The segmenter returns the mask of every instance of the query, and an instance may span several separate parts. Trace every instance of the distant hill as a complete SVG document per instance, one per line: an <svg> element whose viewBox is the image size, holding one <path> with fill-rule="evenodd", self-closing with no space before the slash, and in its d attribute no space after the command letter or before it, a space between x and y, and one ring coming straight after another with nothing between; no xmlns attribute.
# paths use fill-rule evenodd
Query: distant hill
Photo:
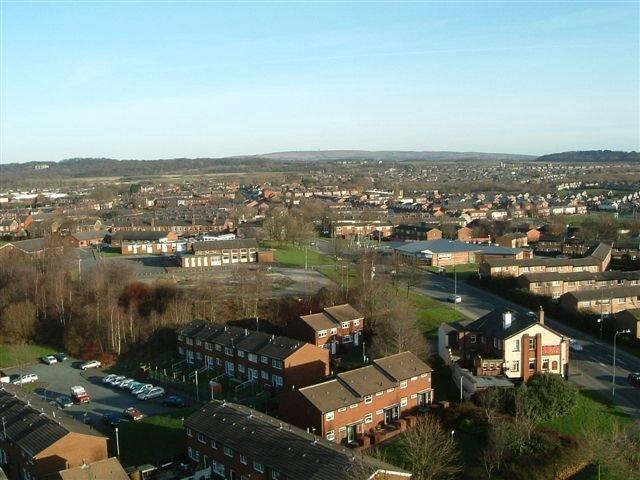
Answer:
<svg viewBox="0 0 640 480"><path fill-rule="evenodd" d="M356 150L321 150L317 151L289 151L255 155L255 157L279 160L302 161L326 161L349 160L396 161L481 161L485 160L510 161L526 161L535 160L535 156L516 154L472 152L434 151L378 151Z"/></svg>
<svg viewBox="0 0 640 480"><path fill-rule="evenodd" d="M592 150L590 151L572 151L559 153L555 153L541 156L536 159L537 162L554 162L577 163L585 162L596 163L631 163L640 161L640 153L633 151L629 152L605 150Z"/></svg>

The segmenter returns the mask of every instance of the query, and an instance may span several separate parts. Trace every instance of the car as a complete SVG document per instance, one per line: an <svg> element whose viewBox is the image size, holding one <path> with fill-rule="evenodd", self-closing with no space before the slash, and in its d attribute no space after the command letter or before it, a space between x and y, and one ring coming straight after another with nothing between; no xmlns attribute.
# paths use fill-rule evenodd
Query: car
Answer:
<svg viewBox="0 0 640 480"><path fill-rule="evenodd" d="M127 388L130 392L133 392L135 390L136 390L145 385L144 383L136 381L134 381L128 385Z"/></svg>
<svg viewBox="0 0 640 480"><path fill-rule="evenodd" d="M120 424L121 420L118 416L113 413L107 413L102 416L102 423L105 425L109 426L116 427Z"/></svg>
<svg viewBox="0 0 640 480"><path fill-rule="evenodd" d="M176 407L180 408L188 406L187 405L185 401L182 397L176 396L170 396L163 401L163 405L167 406L168 407Z"/></svg>
<svg viewBox="0 0 640 480"><path fill-rule="evenodd" d="M151 384L145 384L140 387L136 389L131 391L131 393L137 396L139 395L147 392L154 388L155 387Z"/></svg>
<svg viewBox="0 0 640 480"><path fill-rule="evenodd" d="M165 391L163 388L159 387L155 387L142 394L139 394L137 398L144 401L162 397L165 395Z"/></svg>
<svg viewBox="0 0 640 480"><path fill-rule="evenodd" d="M107 384L112 386L116 386L121 382L127 378L124 376L116 376L107 382Z"/></svg>
<svg viewBox="0 0 640 480"><path fill-rule="evenodd" d="M30 373L29 374L25 374L20 376L12 382L15 385L22 385L35 382L38 381L38 377L36 374Z"/></svg>
<svg viewBox="0 0 640 480"><path fill-rule="evenodd" d="M583 350L583 346L577 341L574 339L570 339L569 344L571 350L576 351L581 351Z"/></svg>
<svg viewBox="0 0 640 480"><path fill-rule="evenodd" d="M63 362L67 360L68 358L67 354L62 352L61 352L54 355L58 362Z"/></svg>
<svg viewBox="0 0 640 480"><path fill-rule="evenodd" d="M127 408L123 411L123 415L127 418L132 419L130 420L136 421L141 419L145 416L144 415L141 411L134 407L130 407L128 408Z"/></svg>
<svg viewBox="0 0 640 480"><path fill-rule="evenodd" d="M130 384L134 382L134 379L130 378L128 378L124 380L117 384L117 387L123 389L127 389Z"/></svg>
<svg viewBox="0 0 640 480"><path fill-rule="evenodd" d="M88 403L91 401L91 397L84 387L79 385L70 387L71 396L75 404L76 403L79 404Z"/></svg>
<svg viewBox="0 0 640 480"><path fill-rule="evenodd" d="M54 364L58 362L55 356L51 355L49 355L41 358L41 361L45 364L49 365Z"/></svg>
<svg viewBox="0 0 640 480"><path fill-rule="evenodd" d="M462 302L462 300L461 296L452 294L447 297L447 300L452 303L457 304Z"/></svg>
<svg viewBox="0 0 640 480"><path fill-rule="evenodd" d="M638 386L640 387L640 372L633 372L629 374L627 378L629 382L633 385Z"/></svg>
<svg viewBox="0 0 640 480"><path fill-rule="evenodd" d="M527 313L526 311L526 316L530 318L535 319L538 317L538 314L532 311L528 311Z"/></svg>
<svg viewBox="0 0 640 480"><path fill-rule="evenodd" d="M108 383L117 377L117 375L115 374L109 374L105 376L104 376L101 381L106 384Z"/></svg>
<svg viewBox="0 0 640 480"><path fill-rule="evenodd" d="M89 360L91 361L84 362L80 367L81 370L85 370L93 368L101 368L102 366L101 362L96 360Z"/></svg>
<svg viewBox="0 0 640 480"><path fill-rule="evenodd" d="M73 406L74 402L73 402L72 398L66 395L61 395L57 397L55 401L61 408L65 408Z"/></svg>

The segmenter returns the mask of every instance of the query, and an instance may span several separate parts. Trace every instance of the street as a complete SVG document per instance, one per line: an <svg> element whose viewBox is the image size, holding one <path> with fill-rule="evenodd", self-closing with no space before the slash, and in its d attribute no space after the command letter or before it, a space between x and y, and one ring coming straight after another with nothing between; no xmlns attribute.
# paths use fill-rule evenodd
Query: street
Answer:
<svg viewBox="0 0 640 480"><path fill-rule="evenodd" d="M582 351L571 351L570 362L570 380L579 386L599 393L604 398L613 399L615 404L640 421L640 388L630 385L626 378L629 373L640 371L640 359L620 349L616 353L616 381L615 396L612 396L613 362L613 347L598 339L546 316L545 324L562 334L577 340L584 347ZM508 309L521 314L527 313L528 309L491 293L460 281L457 281L457 292L462 298L462 303L454 307L471 319L476 319L494 309ZM454 281L447 276L427 273L423 285L414 289L429 296L445 301L447 296L454 291Z"/></svg>

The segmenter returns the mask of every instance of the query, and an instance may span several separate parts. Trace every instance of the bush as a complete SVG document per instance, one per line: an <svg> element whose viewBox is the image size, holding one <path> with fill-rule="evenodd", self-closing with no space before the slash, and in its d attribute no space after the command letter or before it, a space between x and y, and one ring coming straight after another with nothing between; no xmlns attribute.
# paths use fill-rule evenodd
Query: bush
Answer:
<svg viewBox="0 0 640 480"><path fill-rule="evenodd" d="M570 412L575 408L578 400L578 392L575 386L567 382L560 375L546 374L537 374L529 379L525 390L526 400L529 405L537 415L540 420L550 420Z"/></svg>

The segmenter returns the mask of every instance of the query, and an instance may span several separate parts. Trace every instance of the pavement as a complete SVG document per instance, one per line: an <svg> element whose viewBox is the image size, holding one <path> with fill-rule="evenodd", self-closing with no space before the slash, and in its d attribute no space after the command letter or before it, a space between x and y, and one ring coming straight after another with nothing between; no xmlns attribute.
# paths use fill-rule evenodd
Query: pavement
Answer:
<svg viewBox="0 0 640 480"><path fill-rule="evenodd" d="M625 412L633 416L640 422L640 388L632 385L627 380L627 375L631 372L640 372L640 358L620 349L616 349L616 380L615 395L613 395L613 347L604 341L566 325L547 316L544 323L559 333L577 340L583 347L582 351L571 351L569 373L569 380L579 386L597 392L604 398L610 399ZM508 309L524 315L529 309L474 286L458 281L457 292L462 298L462 303L453 306L470 319L476 319L494 309ZM414 289L422 293L443 301L454 291L454 280L442 275L427 273L422 284Z"/></svg>
<svg viewBox="0 0 640 480"><path fill-rule="evenodd" d="M99 425L102 415L106 413L114 413L120 416L125 408L132 406L138 408L144 415L153 415L165 413L171 409L162 405L162 399L157 399L146 401L138 400L135 396L124 390L104 385L101 380L106 374L99 369L80 370L79 366L82 362L73 358L66 361L50 365L38 363L24 367L21 372L17 367L3 370L12 377L20 373L36 373L40 380L34 384L28 384L24 387L31 390L37 395L49 402L54 400L61 395L70 396L70 387L78 385L84 387L91 397L91 403L70 406L63 410L81 422L87 416L93 425Z"/></svg>

